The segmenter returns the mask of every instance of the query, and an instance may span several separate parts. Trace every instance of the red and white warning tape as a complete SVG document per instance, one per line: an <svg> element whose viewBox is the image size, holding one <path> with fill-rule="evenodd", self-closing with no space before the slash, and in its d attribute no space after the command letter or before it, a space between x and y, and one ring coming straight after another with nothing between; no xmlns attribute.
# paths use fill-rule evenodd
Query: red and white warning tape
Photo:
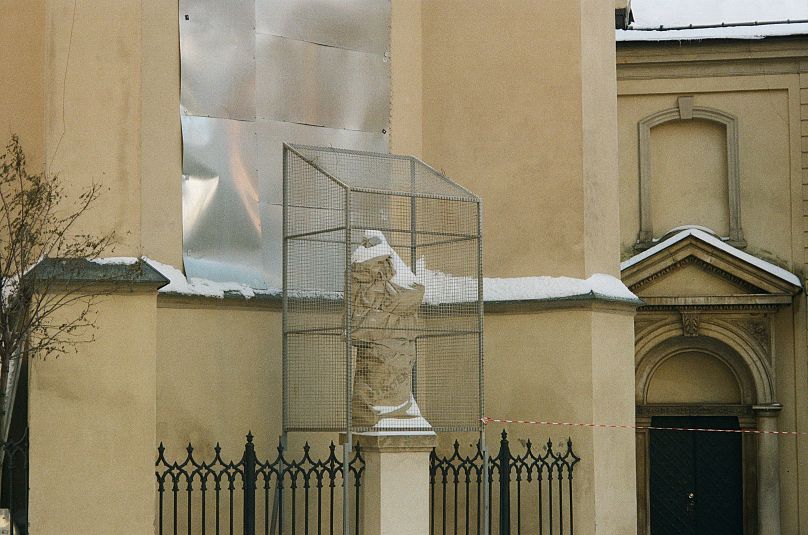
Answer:
<svg viewBox="0 0 808 535"><path fill-rule="evenodd" d="M645 426L613 424L563 422L543 421L499 419L485 416L480 419L485 426L491 423L520 424L524 424L550 426L562 426L613 429L669 431L705 432L726 433L738 433L772 435L780 435L803 436L808 435L808 432L788 431L771 431L751 429L718 429L696 428Z"/></svg>

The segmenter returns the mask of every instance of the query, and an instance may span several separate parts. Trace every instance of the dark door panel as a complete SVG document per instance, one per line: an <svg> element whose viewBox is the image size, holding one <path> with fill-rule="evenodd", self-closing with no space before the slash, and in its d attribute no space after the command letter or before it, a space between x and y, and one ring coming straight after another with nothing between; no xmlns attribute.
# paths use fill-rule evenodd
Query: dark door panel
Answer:
<svg viewBox="0 0 808 535"><path fill-rule="evenodd" d="M673 431L650 431L650 481L651 535L742 535L741 434L735 433ZM738 429L738 419L733 417L653 417L652 427L720 429Z"/></svg>

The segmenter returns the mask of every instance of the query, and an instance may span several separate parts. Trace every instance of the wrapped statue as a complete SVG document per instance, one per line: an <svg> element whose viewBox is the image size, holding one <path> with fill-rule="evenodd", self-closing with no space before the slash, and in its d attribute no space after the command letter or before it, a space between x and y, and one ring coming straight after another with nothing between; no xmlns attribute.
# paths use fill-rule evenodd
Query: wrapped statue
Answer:
<svg viewBox="0 0 808 535"><path fill-rule="evenodd" d="M416 356L416 339L419 321L417 314L424 296L424 286L416 281L415 276L379 231L366 231L363 241L353 254L351 260L352 292L352 344L357 349L352 403L353 425L370 428L387 418L419 418L425 425L412 392L412 374Z"/></svg>

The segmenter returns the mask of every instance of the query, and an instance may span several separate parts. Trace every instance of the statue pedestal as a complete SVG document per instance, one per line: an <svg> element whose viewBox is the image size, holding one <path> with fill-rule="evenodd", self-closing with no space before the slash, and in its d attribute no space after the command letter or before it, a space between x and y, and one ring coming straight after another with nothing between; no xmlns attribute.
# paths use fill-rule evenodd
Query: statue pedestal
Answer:
<svg viewBox="0 0 808 535"><path fill-rule="evenodd" d="M362 478L362 501L360 511L362 532L367 535L427 535L429 531L429 456L437 441L435 433L430 431L415 433L411 432L359 433L353 435L353 442L360 445L365 461L365 471Z"/></svg>

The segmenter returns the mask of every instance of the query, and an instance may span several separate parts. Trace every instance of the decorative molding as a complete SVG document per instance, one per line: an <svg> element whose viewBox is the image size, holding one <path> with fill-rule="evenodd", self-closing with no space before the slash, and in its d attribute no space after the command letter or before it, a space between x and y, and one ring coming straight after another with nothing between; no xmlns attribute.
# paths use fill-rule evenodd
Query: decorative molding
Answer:
<svg viewBox="0 0 808 535"><path fill-rule="evenodd" d="M760 312L765 313L778 311L783 305L771 304L701 304L696 307L699 311L708 312ZM669 312L673 311L678 312L692 308L676 304L671 304L657 305L651 304L642 306L637 310L640 312Z"/></svg>
<svg viewBox="0 0 808 535"><path fill-rule="evenodd" d="M772 404L758 405L751 406L756 416L761 417L778 417L783 407L781 403L770 403Z"/></svg>
<svg viewBox="0 0 808 535"><path fill-rule="evenodd" d="M686 337L695 337L699 336L699 329L700 317L698 313L692 312L687 312L683 311L681 314L683 335Z"/></svg>
<svg viewBox="0 0 808 535"><path fill-rule="evenodd" d="M711 264L708 263L695 256L691 255L684 258L672 264L633 284L629 288L632 292L636 292L666 276L678 270L691 265L695 266L706 272L717 276L741 288L749 293L763 293L763 290L736 276Z"/></svg>
<svg viewBox="0 0 808 535"><path fill-rule="evenodd" d="M643 318L639 315L635 317L635 335L639 335L649 328L653 326L661 321L665 321L657 318L649 319L651 318Z"/></svg>
<svg viewBox="0 0 808 535"><path fill-rule="evenodd" d="M769 317L748 317L746 318L727 319L728 322L739 327L760 345L765 350L767 354L770 353L771 343L771 331Z"/></svg>
<svg viewBox="0 0 808 535"><path fill-rule="evenodd" d="M727 416L750 417L756 416L752 405L718 405L700 404L696 405L684 404L667 404L663 405L636 405L636 417L671 416Z"/></svg>
<svg viewBox="0 0 808 535"><path fill-rule="evenodd" d="M706 120L724 125L726 130L729 223L728 244L743 248L746 244L741 227L740 206L740 172L738 122L736 117L723 111L706 107L693 105L693 96L680 96L676 107L657 112L638 122L640 182L640 230L635 248L639 250L647 249L653 245L654 234L651 205L652 193L651 140L651 129L670 122L698 119Z"/></svg>

